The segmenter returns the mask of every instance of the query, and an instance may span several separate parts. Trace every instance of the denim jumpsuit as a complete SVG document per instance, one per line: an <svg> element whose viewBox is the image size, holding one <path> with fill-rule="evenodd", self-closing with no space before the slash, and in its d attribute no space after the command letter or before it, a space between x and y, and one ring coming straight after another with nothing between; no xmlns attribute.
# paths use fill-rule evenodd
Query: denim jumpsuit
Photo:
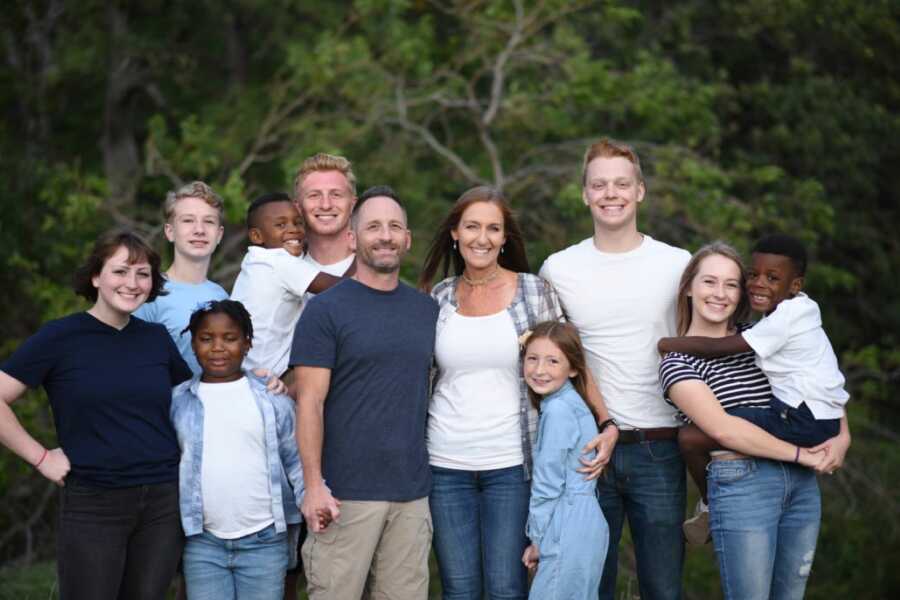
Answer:
<svg viewBox="0 0 900 600"><path fill-rule="evenodd" d="M568 381L562 388L542 400L538 436L534 456L534 465L527 534L539 550L539 565L529 596L533 600L581 600L597 597L609 539L609 531L595 494L596 481L587 481L575 470L582 466L579 460L582 448L597 435L597 427L592 413Z"/></svg>

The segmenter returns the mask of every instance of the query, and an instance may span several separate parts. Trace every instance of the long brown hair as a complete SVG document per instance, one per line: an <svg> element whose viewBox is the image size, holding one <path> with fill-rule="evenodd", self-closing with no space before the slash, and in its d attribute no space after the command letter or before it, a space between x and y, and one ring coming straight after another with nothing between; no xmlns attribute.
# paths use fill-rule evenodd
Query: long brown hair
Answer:
<svg viewBox="0 0 900 600"><path fill-rule="evenodd" d="M503 217L504 233L506 240L503 251L498 258L499 265L513 272L530 272L529 266L521 230L501 192L490 186L478 186L468 190L461 195L439 227L430 245L418 283L420 290L430 291L434 277L440 270L442 278L447 277L452 269L454 275L459 276L464 272L465 263L458 249L454 248L451 232L457 228L466 209L477 202L488 202L498 207Z"/></svg>
<svg viewBox="0 0 900 600"><path fill-rule="evenodd" d="M709 256L720 255L731 260L738 266L741 289L739 302L735 311L728 320L728 329L734 329L738 323L744 321L749 317L750 309L749 299L745 290L746 272L740 254L731 246L721 241L716 241L702 247L694 253L682 274L678 289L676 313L677 317L677 335L685 336L692 322L692 299L688 294L691 285L699 270L700 263Z"/></svg>
<svg viewBox="0 0 900 600"><path fill-rule="evenodd" d="M587 367L584 350L577 330L571 323L555 321L544 321L534 327L523 348L523 356L527 354L528 348L532 343L540 339L547 339L558 347L569 363L571 369L577 374L570 379L573 386L592 413L594 413L593 409L587 401ZM528 395L530 400L535 409L538 409L542 397L535 393L529 386Z"/></svg>

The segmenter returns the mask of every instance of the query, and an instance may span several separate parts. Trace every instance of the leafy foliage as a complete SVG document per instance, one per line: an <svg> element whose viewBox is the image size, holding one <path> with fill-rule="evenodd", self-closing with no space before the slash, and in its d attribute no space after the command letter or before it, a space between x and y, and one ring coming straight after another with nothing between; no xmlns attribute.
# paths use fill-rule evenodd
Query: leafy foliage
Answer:
<svg viewBox="0 0 900 600"><path fill-rule="evenodd" d="M45 321L82 306L68 289L69 276L99 232L114 224L133 226L168 252L161 236L160 211L165 191L193 178L209 181L226 197L227 231L212 274L227 287L236 273L243 247L242 215L250 198L264 191L291 188L294 170L303 158L318 150L340 153L353 159L363 187L387 181L409 204L415 243L402 274L412 280L436 224L463 189L484 182L504 188L522 221L534 266L551 252L590 234L591 224L580 195L580 161L586 144L604 134L632 142L641 154L649 188L639 225L654 237L692 249L720 237L746 250L756 236L773 229L789 230L807 241L814 257L806 288L822 307L826 328L843 362L853 397L854 447L845 473L825 482L826 514L809 596L886 597L900 585L888 565L897 558L896 494L898 412L892 392L897 387L900 284L897 280L900 172L900 62L900 5L890 0L703 1L545 0L345 0L325 3L277 2L118 3L47 1L12 4L0 25L6 48L0 71L0 170L3 174L0 295L4 356ZM0 488L8 501L0 511L0 531L23 519L42 485L6 452L0 455ZM15 404L28 428L49 441L50 420L40 393ZM690 598L716 595L715 570L691 557L688 578ZM26 531L0 544L0 561L23 557ZM45 541L34 546L39 555L53 552Z"/></svg>

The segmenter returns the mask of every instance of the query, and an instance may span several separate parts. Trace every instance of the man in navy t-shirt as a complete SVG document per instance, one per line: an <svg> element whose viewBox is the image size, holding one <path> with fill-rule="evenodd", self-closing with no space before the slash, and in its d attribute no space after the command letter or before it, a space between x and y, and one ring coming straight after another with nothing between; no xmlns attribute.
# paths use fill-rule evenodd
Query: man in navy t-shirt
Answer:
<svg viewBox="0 0 900 600"><path fill-rule="evenodd" d="M367 584L371 597L427 598L428 562L432 528L427 498L431 484L425 438L429 376L438 310L434 300L399 281L399 265L411 242L405 211L391 188L380 186L361 194L351 218L351 242L357 254L357 274L310 301L296 327L290 364L296 368L297 434L305 476L306 492L301 509L311 532L302 549L311 600L360 598Z"/></svg>

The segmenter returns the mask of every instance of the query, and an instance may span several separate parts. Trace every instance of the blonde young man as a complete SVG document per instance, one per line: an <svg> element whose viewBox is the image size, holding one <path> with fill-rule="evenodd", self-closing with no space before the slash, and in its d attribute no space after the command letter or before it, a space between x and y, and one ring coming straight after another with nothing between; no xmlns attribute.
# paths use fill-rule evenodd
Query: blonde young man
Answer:
<svg viewBox="0 0 900 600"><path fill-rule="evenodd" d="M229 296L222 287L207 279L211 258L223 235L223 200L209 185L199 181L194 181L168 193L164 202L165 234L174 249L174 259L169 269L165 272L166 280L164 287L167 294L141 306L133 315L146 321L164 324L184 359L195 374L201 371L191 347L191 336L189 332L182 333L188 323L191 313L201 304L209 301L225 299Z"/></svg>
<svg viewBox="0 0 900 600"><path fill-rule="evenodd" d="M656 350L656 341L675 332L675 305L678 280L691 255L687 252L655 240L637 230L637 211L645 196L645 186L637 154L629 146L604 138L587 149L583 165L583 199L593 218L594 236L549 257L539 273L556 288L568 319L579 329L593 376L619 429L618 442L597 486L599 500L610 529L609 549L601 582L600 599L614 599L620 535L627 516L634 542L640 595L646 600L678 600L681 596L681 580L684 548L681 527L685 510L685 468L678 449L676 412L665 403L658 381L659 355Z"/></svg>
<svg viewBox="0 0 900 600"><path fill-rule="evenodd" d="M305 221L307 251L303 258L319 270L338 277L346 272L353 260L353 253L349 242L350 218L356 199L356 178L349 160L343 157L320 153L306 159L298 169L294 182L295 201Z"/></svg>

